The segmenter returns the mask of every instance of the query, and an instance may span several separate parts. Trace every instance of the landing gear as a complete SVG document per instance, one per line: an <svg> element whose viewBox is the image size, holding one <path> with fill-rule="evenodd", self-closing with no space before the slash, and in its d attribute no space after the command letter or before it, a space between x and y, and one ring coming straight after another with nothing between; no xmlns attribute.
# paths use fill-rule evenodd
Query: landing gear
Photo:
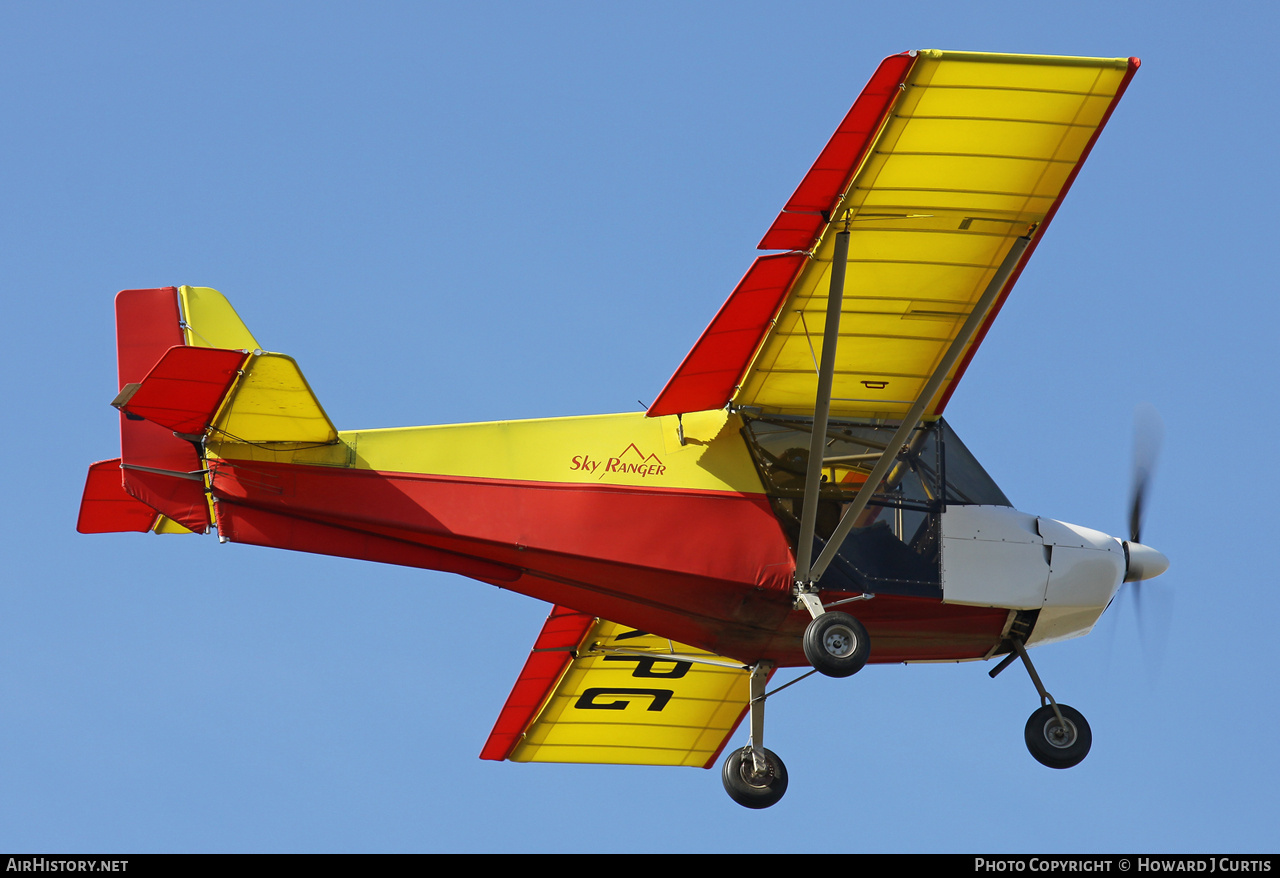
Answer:
<svg viewBox="0 0 1280 878"><path fill-rule="evenodd" d="M858 672L866 664L870 649L869 637L864 626L851 615L840 612L823 612L811 620L806 629L803 640L803 648L806 658L817 671L829 677L848 677Z"/></svg>
<svg viewBox="0 0 1280 878"><path fill-rule="evenodd" d="M734 801L747 808L760 809L770 807L782 798L788 785L787 770L781 759L769 750L762 748L756 753L750 745L729 754L722 768L722 779L725 790Z"/></svg>
<svg viewBox="0 0 1280 878"><path fill-rule="evenodd" d="M781 759L763 746L764 726L765 685L774 666L771 662L760 661L750 667L749 737L747 746L728 755L722 768L722 782L727 793L738 804L754 809L769 808L783 797L788 785L787 771ZM803 637L803 651L815 671L834 677L847 677L862 669L869 657L870 643L866 629L857 619L846 613L825 611L813 587L796 589L797 606L808 609L812 617Z"/></svg>
<svg viewBox="0 0 1280 878"><path fill-rule="evenodd" d="M1068 705L1051 703L1041 707L1030 716L1025 729L1025 738L1028 749L1033 757L1043 765L1058 769L1070 768L1081 762L1089 752L1091 745L1091 730L1083 715Z"/></svg>
<svg viewBox="0 0 1280 878"><path fill-rule="evenodd" d="M1077 765L1087 756L1092 742L1091 729L1081 713L1068 705L1056 703L1044 687L1020 639L1012 636L1009 640L1013 651L989 673L993 679L1017 657L1022 660L1041 698L1042 706L1031 715L1025 727L1025 741L1029 751L1036 760L1047 767L1063 769Z"/></svg>
<svg viewBox="0 0 1280 878"><path fill-rule="evenodd" d="M749 738L747 746L728 755L722 768L722 781L727 794L739 804L752 809L763 809L771 806L781 799L787 788L788 778L785 766L780 758L763 747L765 688L770 673L774 666L771 662L761 661L750 667Z"/></svg>

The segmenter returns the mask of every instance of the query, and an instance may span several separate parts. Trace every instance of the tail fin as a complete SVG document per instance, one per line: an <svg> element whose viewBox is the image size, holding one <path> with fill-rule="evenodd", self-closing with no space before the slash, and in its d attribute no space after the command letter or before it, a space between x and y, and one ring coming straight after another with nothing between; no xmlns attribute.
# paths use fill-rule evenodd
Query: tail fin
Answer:
<svg viewBox="0 0 1280 878"><path fill-rule="evenodd" d="M183 316L181 325L184 335L184 342L187 346L251 351L258 350L260 346L225 297L218 291L210 288L183 286L177 289Z"/></svg>
<svg viewBox="0 0 1280 878"><path fill-rule="evenodd" d="M264 353L227 300L216 289L184 286L122 291L116 297L116 316L119 393L112 404L120 410L121 458L91 465L76 529L88 533L154 530L158 533L206 532L212 523L205 468L203 439L211 431L250 441L334 442L338 435L292 359L283 355Z"/></svg>

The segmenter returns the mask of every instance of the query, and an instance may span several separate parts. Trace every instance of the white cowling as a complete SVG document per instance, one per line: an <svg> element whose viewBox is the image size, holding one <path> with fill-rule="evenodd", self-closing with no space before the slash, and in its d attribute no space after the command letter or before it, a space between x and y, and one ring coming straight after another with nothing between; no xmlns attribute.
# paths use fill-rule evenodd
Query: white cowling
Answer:
<svg viewBox="0 0 1280 878"><path fill-rule="evenodd" d="M942 516L942 582L944 602L1022 610L1041 610L1028 644L1062 640L1088 633L1109 603L1124 580L1155 577L1169 565L1167 559L1154 549L1130 542L1128 554L1121 540L1098 531L998 506L950 506Z"/></svg>

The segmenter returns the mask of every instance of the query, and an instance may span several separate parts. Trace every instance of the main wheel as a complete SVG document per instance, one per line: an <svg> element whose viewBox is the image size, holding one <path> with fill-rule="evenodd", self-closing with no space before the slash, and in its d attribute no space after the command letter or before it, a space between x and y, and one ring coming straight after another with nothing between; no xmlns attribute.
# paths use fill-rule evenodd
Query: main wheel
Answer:
<svg viewBox="0 0 1280 878"><path fill-rule="evenodd" d="M1053 768L1062 769L1075 766L1087 756L1092 742L1090 727L1081 713L1065 704L1057 704L1066 725L1059 721L1052 705L1044 705L1032 714L1025 727L1025 741L1032 756L1043 765Z"/></svg>
<svg viewBox="0 0 1280 878"><path fill-rule="evenodd" d="M770 807L782 798L787 788L788 780L785 765L776 755L767 749L762 749L766 771L756 776L750 747L745 747L729 754L724 763L722 771L722 779L725 790L734 801L748 808L759 809Z"/></svg>
<svg viewBox="0 0 1280 878"><path fill-rule="evenodd" d="M833 677L846 677L857 673L865 664L869 656L870 647L869 638L864 626L852 616L841 612L826 612L813 619L806 628L803 640L803 649L806 657L812 666L822 674Z"/></svg>

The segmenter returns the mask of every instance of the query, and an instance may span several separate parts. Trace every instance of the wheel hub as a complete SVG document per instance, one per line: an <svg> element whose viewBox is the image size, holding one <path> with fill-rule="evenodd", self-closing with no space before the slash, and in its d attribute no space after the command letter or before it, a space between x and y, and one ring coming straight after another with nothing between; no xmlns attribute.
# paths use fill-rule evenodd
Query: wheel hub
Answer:
<svg viewBox="0 0 1280 878"><path fill-rule="evenodd" d="M1058 721L1057 717L1052 717L1046 723L1044 729L1044 735L1047 742L1054 747L1061 749L1069 748L1075 743L1077 735L1074 724L1069 720Z"/></svg>
<svg viewBox="0 0 1280 878"><path fill-rule="evenodd" d="M843 658L853 653L857 644L857 638L851 630L843 626L833 626L823 636L823 645L826 651L834 657Z"/></svg>
<svg viewBox="0 0 1280 878"><path fill-rule="evenodd" d="M740 774L744 782L753 787L760 788L765 788L771 785L774 779L774 771L768 760L764 759L764 769L756 771L754 758L749 754L741 760Z"/></svg>

